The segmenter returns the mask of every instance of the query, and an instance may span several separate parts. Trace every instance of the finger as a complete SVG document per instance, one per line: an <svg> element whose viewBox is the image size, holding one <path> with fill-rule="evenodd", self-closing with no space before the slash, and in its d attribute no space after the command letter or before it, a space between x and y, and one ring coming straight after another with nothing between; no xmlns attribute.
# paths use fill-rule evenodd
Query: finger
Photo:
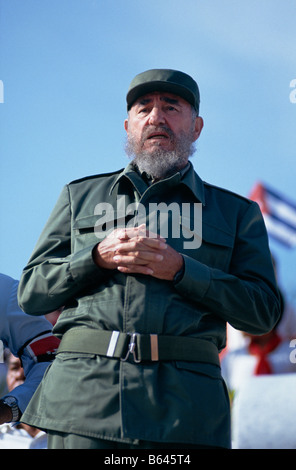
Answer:
<svg viewBox="0 0 296 470"><path fill-rule="evenodd" d="M140 252L134 252L118 255L120 254L116 254L113 258L113 261L119 265L130 265L134 264L138 265L142 265L146 264L150 262L157 262L162 261L164 257L161 254L149 251L142 251Z"/></svg>
<svg viewBox="0 0 296 470"><path fill-rule="evenodd" d="M148 238L158 239L164 242L166 242L166 239L160 235L147 229L145 225L141 225L140 227L139 225L139 235L142 235Z"/></svg>
<svg viewBox="0 0 296 470"><path fill-rule="evenodd" d="M118 266L117 269L119 271L126 274L138 274L153 275L154 271L150 267L141 265L133 265L129 266Z"/></svg>
<svg viewBox="0 0 296 470"><path fill-rule="evenodd" d="M146 228L145 224L143 224L137 227L126 227L119 229L118 230L118 238L122 239L131 238L141 235L145 235L146 233Z"/></svg>
<svg viewBox="0 0 296 470"><path fill-rule="evenodd" d="M124 227L123 229L119 229L117 233L116 234L117 238L121 240L129 239L131 237L129 237L126 229Z"/></svg>
<svg viewBox="0 0 296 470"><path fill-rule="evenodd" d="M141 224L140 226L136 227L129 227L125 229L128 236L131 238L135 236L141 236L150 238L159 239L163 241L164 242L166 242L166 239L162 237L158 234L154 232L148 230L145 224Z"/></svg>
<svg viewBox="0 0 296 470"><path fill-rule="evenodd" d="M114 250L115 254L120 253L136 251L145 251L162 250L167 249L167 244L160 239L152 239L144 237L136 237L138 238L133 238L125 241L116 245Z"/></svg>
<svg viewBox="0 0 296 470"><path fill-rule="evenodd" d="M168 246L164 238L154 238L146 237L142 239L142 241L145 245L155 249L164 250L162 249L167 249L167 245Z"/></svg>

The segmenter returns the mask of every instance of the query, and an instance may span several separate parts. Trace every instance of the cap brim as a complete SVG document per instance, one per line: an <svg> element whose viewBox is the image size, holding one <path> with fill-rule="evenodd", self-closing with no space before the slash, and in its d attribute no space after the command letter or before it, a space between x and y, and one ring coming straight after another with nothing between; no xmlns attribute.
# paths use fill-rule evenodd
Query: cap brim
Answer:
<svg viewBox="0 0 296 470"><path fill-rule="evenodd" d="M129 91L126 98L128 111L132 106L140 97L153 92L158 91L162 91L175 94L179 96L187 101L197 109L194 96L191 91L179 84L174 83L165 81L151 81L151 82L140 84Z"/></svg>

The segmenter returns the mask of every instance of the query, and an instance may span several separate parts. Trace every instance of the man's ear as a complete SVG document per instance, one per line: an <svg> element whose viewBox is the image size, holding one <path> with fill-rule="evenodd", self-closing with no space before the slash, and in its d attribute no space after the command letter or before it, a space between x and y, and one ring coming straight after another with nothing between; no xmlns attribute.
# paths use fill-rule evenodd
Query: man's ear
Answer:
<svg viewBox="0 0 296 470"><path fill-rule="evenodd" d="M128 132L128 119L125 119L124 124L125 131Z"/></svg>
<svg viewBox="0 0 296 470"><path fill-rule="evenodd" d="M197 116L195 122L194 135L195 133L195 139L196 141L199 137L203 128L204 124L203 118L199 116Z"/></svg>

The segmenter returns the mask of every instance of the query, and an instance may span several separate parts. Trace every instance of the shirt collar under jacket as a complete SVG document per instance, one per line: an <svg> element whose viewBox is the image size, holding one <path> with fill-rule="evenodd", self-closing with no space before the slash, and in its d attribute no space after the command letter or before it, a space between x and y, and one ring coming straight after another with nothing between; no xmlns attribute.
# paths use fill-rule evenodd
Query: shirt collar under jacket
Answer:
<svg viewBox="0 0 296 470"><path fill-rule="evenodd" d="M204 205L205 205L205 200L204 187L203 182L194 170L194 169L190 161L187 166L182 170L178 172L180 176L180 183L185 184L191 191L194 195L196 199ZM110 194L112 193L115 187L119 182L122 178L127 177L132 183L140 192L144 192L147 187L147 183L143 179L141 175L136 171L130 162L125 169L120 173L112 186L110 190Z"/></svg>

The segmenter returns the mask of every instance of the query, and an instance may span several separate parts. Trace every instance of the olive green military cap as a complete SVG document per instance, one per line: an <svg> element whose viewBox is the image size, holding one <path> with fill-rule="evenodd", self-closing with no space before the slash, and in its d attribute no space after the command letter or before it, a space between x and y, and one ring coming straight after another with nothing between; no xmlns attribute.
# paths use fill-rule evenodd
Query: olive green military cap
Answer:
<svg viewBox="0 0 296 470"><path fill-rule="evenodd" d="M199 111L200 95L198 86L194 79L185 73L180 71L169 69L151 69L139 74L132 80L126 98L128 111L135 101L140 97L148 93L156 91L163 91L175 94L181 97L190 103L198 113Z"/></svg>

